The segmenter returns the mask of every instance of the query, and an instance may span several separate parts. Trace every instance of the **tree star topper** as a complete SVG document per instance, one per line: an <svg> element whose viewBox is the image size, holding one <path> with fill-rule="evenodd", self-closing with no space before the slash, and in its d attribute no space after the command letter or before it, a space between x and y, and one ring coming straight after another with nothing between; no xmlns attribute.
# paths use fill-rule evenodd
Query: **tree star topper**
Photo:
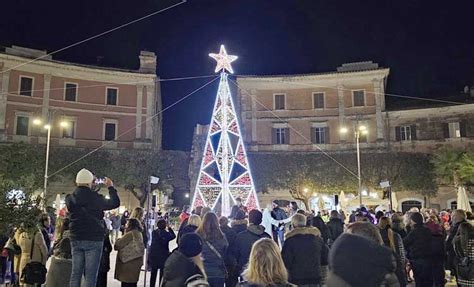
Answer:
<svg viewBox="0 0 474 287"><path fill-rule="evenodd" d="M228 55L224 46L225 45L221 45L219 54L218 54L211 53L208 55L217 61L217 65L215 71L216 73L222 70L224 71L226 70L230 72L232 75L233 71L233 70L231 66L231 63L237 59L239 57L232 55Z"/></svg>

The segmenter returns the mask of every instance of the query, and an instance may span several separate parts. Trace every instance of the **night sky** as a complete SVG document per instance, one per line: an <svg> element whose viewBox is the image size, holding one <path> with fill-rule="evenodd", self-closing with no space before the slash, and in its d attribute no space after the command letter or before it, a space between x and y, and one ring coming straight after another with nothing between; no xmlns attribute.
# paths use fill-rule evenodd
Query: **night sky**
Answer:
<svg viewBox="0 0 474 287"><path fill-rule="evenodd" d="M465 85L474 85L474 5L469 1L406 1L264 0L189 0L184 4L153 17L55 55L55 59L95 65L97 56L103 56L102 65L138 69L138 54L143 48L158 54L158 75L163 78L209 75L213 74L215 62L207 56L209 52L217 52L221 43L225 44L229 53L238 55L239 59L232 64L236 74L276 74L309 73L333 71L344 62L371 60L391 69L387 92L420 97L434 97L459 93ZM53 51L178 2L174 0L111 0L49 1L15 0L2 3L3 14L0 18L0 46L17 45ZM198 123L208 123L217 89L217 82L164 113L164 148L189 150L194 126ZM163 105L168 106L208 81L209 79L162 83Z"/></svg>

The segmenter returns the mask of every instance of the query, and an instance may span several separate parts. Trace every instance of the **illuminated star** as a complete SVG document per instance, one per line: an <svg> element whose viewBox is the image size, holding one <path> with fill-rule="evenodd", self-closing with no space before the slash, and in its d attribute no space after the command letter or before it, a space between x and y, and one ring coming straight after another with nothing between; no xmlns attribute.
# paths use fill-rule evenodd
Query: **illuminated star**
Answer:
<svg viewBox="0 0 474 287"><path fill-rule="evenodd" d="M217 61L217 65L215 71L216 73L222 70L223 71L228 70L232 75L233 71L233 70L231 66L231 63L237 59L239 57L232 55L228 55L224 46L225 45L221 45L219 54L216 54L212 53L208 55Z"/></svg>

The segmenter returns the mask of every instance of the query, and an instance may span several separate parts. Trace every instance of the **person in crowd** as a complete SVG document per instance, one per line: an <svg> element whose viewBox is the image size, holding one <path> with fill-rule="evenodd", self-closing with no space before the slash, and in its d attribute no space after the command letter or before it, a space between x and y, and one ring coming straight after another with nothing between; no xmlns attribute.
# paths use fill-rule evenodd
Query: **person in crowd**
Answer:
<svg viewBox="0 0 474 287"><path fill-rule="evenodd" d="M402 239L406 237L407 233L403 222L403 215L402 215L398 213L394 213L391 218L392 223L391 226L392 230L398 234L399 234Z"/></svg>
<svg viewBox="0 0 474 287"><path fill-rule="evenodd" d="M173 251L165 262L162 283L161 287L178 287L187 286L187 282L195 280L206 280L206 274L201 256L201 254L203 247L203 243L201 237L194 233L186 233L180 239L178 248Z"/></svg>
<svg viewBox="0 0 474 287"><path fill-rule="evenodd" d="M360 208L360 212L361 212L363 216L367 218L369 222L373 224L374 222L374 216L373 218L371 214L367 209L367 208L363 206L363 207Z"/></svg>
<svg viewBox="0 0 474 287"><path fill-rule="evenodd" d="M434 286L444 286L445 282L445 271L444 266L446 254L445 247L445 243L446 233L442 225L440 224L438 216L435 215L430 213L430 214L425 225L431 232L432 236L431 245L431 250L432 256L431 260L432 266L432 270Z"/></svg>
<svg viewBox="0 0 474 287"><path fill-rule="evenodd" d="M194 233L201 224L201 218L199 215L193 214L187 219L187 223L178 233L177 239L178 243L180 242L180 238L185 234L190 233Z"/></svg>
<svg viewBox="0 0 474 287"><path fill-rule="evenodd" d="M84 277L85 286L95 286L103 247L103 239L105 231L103 216L105 210L111 210L119 207L120 201L116 190L111 179L106 178L104 183L109 192L109 199L92 190L91 188L94 182L94 175L86 169L82 169L77 173L76 180L77 187L75 191L66 197L66 203L70 216L70 233L72 252L72 271L70 283L70 287L80 287L82 278Z"/></svg>
<svg viewBox="0 0 474 287"><path fill-rule="evenodd" d="M70 222L69 218L64 218L66 219L56 220L57 224L56 228L58 236L53 246L53 255L51 259L50 265L48 269L46 281L46 286L51 287L56 287L69 286L70 282L70 278L72 269L72 259L69 226Z"/></svg>
<svg viewBox="0 0 474 287"><path fill-rule="evenodd" d="M166 221L164 219L160 219L157 223L157 229L152 232L152 240L149 257L149 260L151 268L151 277L150 286L155 287L158 270L160 270L159 277L160 279L159 284L163 277L163 272L165 263L170 254L169 246L169 242L175 239L176 235L171 227L167 225Z"/></svg>
<svg viewBox="0 0 474 287"><path fill-rule="evenodd" d="M234 218L231 222L231 227L235 232L237 234L246 230L247 228L248 222L245 212L241 209L239 210L238 210L234 217Z"/></svg>
<svg viewBox="0 0 474 287"><path fill-rule="evenodd" d="M219 226L218 219L215 213L209 211L204 216L201 224L195 232L203 239L203 247L202 254L204 263L204 267L207 275L207 279L211 287L224 287L226 275L227 272L224 259L228 246L228 242L221 230Z"/></svg>
<svg viewBox="0 0 474 287"><path fill-rule="evenodd" d="M457 272L457 282L458 286L465 287L470 286L474 286L474 264L471 263L474 262L474 229L472 225L467 222L464 222L459 225L457 233L453 241L454 248L456 256L455 260Z"/></svg>
<svg viewBox="0 0 474 287"><path fill-rule="evenodd" d="M21 253L15 256L15 267L14 269L20 279L20 286L27 286L22 279L23 271L26 265L31 262L39 262L44 265L45 265L48 258L48 250L41 231L36 224L30 222L26 222L15 232L14 238L17 244L21 248Z"/></svg>
<svg viewBox="0 0 474 287"><path fill-rule="evenodd" d="M141 207L136 207L132 212L130 216L130 218L134 218L138 220L141 224L142 228L142 235L143 241L145 246L148 246L148 234L146 229L147 227L145 220L145 212L143 208Z"/></svg>
<svg viewBox="0 0 474 287"><path fill-rule="evenodd" d="M249 221L250 223L246 231L237 234L231 251L234 256L236 260L237 265L236 270L236 274L240 275L244 268L249 262L249 258L253 244L259 240L263 238L271 238L270 235L265 232L265 228L261 225L263 216L261 212L255 209L249 212Z"/></svg>
<svg viewBox="0 0 474 287"><path fill-rule="evenodd" d="M411 215L411 223L412 229L403 240L404 244L408 251L408 255L414 275L416 286L433 286L432 265L431 259L432 257L432 235L430 230L424 226L422 213L414 212Z"/></svg>
<svg viewBox="0 0 474 287"><path fill-rule="evenodd" d="M340 215L339 214L336 210L332 210L330 214L330 219L327 225L329 232L329 242L332 244L344 231L344 222L340 219Z"/></svg>
<svg viewBox="0 0 474 287"><path fill-rule="evenodd" d="M107 285L107 281L108 273L110 270L110 254L112 251L112 245L110 241L109 234L106 232L104 235L103 247L101 259L99 267L98 275L97 280L96 287L106 287Z"/></svg>
<svg viewBox="0 0 474 287"><path fill-rule="evenodd" d="M378 221L378 225L380 234L384 245L392 251L397 261L397 270L396 274L401 286L407 286L408 283L405 268L407 263L406 254L402 239L400 235L392 230L391 226L391 222L389 218L383 215Z"/></svg>
<svg viewBox="0 0 474 287"><path fill-rule="evenodd" d="M51 255L51 239L52 235L51 230L51 219L48 213L44 213L40 216L39 221L39 227L43 236L46 245L48 250L48 257L50 253Z"/></svg>
<svg viewBox="0 0 474 287"><path fill-rule="evenodd" d="M273 238L278 245L280 243L282 246L284 242L285 227L285 224L281 223L280 222L279 226L272 226L272 232ZM287 214L285 212L282 208L280 208L277 202L278 201L273 201L273 209L271 213L271 216L276 220L283 220L288 218Z"/></svg>
<svg viewBox="0 0 474 287"><path fill-rule="evenodd" d="M239 284L239 286L252 287L265 287L269 286L276 287L296 286L288 282L288 273L286 269L278 246L275 241L269 238L263 238L253 244L250 254L249 263L243 274L245 281Z"/></svg>
<svg viewBox="0 0 474 287"><path fill-rule="evenodd" d="M299 210L297 202L293 201L291 203L290 201L289 212L288 214L289 216L290 217L297 213L298 209Z"/></svg>
<svg viewBox="0 0 474 287"><path fill-rule="evenodd" d="M137 218L130 217L126 224L124 237L118 239L113 248L118 251L117 256L115 270L115 274L114 278L121 282L121 287L132 287L137 285L139 278L141 267L143 265L144 245L142 247L141 256L134 258L136 259L127 260L127 262L122 262L123 252L130 252L125 250L128 244L134 244L143 244L142 231L143 231L142 226L140 222ZM134 254L134 257L139 255L141 254ZM138 252L140 250L134 250L134 252ZM131 242L135 240L135 243Z"/></svg>
<svg viewBox="0 0 474 287"><path fill-rule="evenodd" d="M229 245L224 259L228 273L228 275L225 282L225 286L234 286L238 283L237 279L239 274L237 273L236 268L237 264L236 259L232 252L237 234L233 229L229 227L229 221L227 217L221 216L219 219L219 225L227 240Z"/></svg>
<svg viewBox="0 0 474 287"><path fill-rule="evenodd" d="M344 224L346 221L346 215L344 211L345 210L339 209L339 217L342 221Z"/></svg>
<svg viewBox="0 0 474 287"><path fill-rule="evenodd" d="M321 237L326 245L328 244L330 236L330 232L328 227L324 222L320 216L314 216L312 222L312 226L318 228L318 229L321 233Z"/></svg>
<svg viewBox="0 0 474 287"><path fill-rule="evenodd" d="M236 217L239 211L242 211L244 215L244 219L245 218L247 213L247 208L242 204L242 200L239 196L235 199L235 203L237 203L232 207L231 212L230 216L229 214L229 219L234 220L236 220Z"/></svg>
<svg viewBox="0 0 474 287"><path fill-rule="evenodd" d="M120 226L121 234L123 235L125 231L125 226L127 221L130 216L129 211L128 210L124 211L124 212L121 217L121 228Z"/></svg>
<svg viewBox="0 0 474 287"><path fill-rule="evenodd" d="M111 243L111 244L115 244L116 241L119 237L119 233L121 226L121 218L119 214L115 212L113 212L111 217L110 217L112 228L111 235L110 237L112 242Z"/></svg>
<svg viewBox="0 0 474 287"><path fill-rule="evenodd" d="M369 229L364 227L363 230L368 229L365 236L358 234L344 233L337 239L331 248L329 254L329 272L325 287L332 287L369 286L379 286L396 287L400 286L397 277L394 273L396 269L396 263L391 251L383 246L381 238L376 228ZM375 227L372 224L360 222L348 226L356 227L360 225ZM378 238L378 242L373 238Z"/></svg>
<svg viewBox="0 0 474 287"><path fill-rule="evenodd" d="M321 282L321 265L328 265L328 249L321 237L320 231L314 227L306 227L306 216L299 214L295 214L292 218L291 223L294 229L287 233L281 254L289 275L288 282L298 285L305 285L318 286Z"/></svg>
<svg viewBox="0 0 474 287"><path fill-rule="evenodd" d="M179 216L179 220L180 224L188 218L189 218L190 214L189 213L189 205L184 205L181 213Z"/></svg>
<svg viewBox="0 0 474 287"><path fill-rule="evenodd" d="M104 217L104 221L106 229L106 230L110 237L113 228L112 227L112 222L110 218L110 213L106 213Z"/></svg>
<svg viewBox="0 0 474 287"><path fill-rule="evenodd" d="M203 220L205 214L212 211L213 210L209 207L203 207L201 210L200 216Z"/></svg>
<svg viewBox="0 0 474 287"><path fill-rule="evenodd" d="M375 217L375 221L374 223L378 224L379 220L380 222L380 218L382 218L385 214L384 212L379 210L379 211L376 212Z"/></svg>
<svg viewBox="0 0 474 287"><path fill-rule="evenodd" d="M267 204L266 208L263 211L262 216L263 214L262 221L261 225L265 227L265 232L270 236L272 236L273 232L272 233L273 227L277 227L281 224L285 224L290 222L291 218L287 218L283 220L277 220L273 218L271 214L273 207L274 206L270 203L271 204Z"/></svg>
<svg viewBox="0 0 474 287"><path fill-rule="evenodd" d="M356 214L360 212L360 208L355 209L357 210L352 210L351 215L349 217L349 223L357 222L356 221Z"/></svg>
<svg viewBox="0 0 474 287"><path fill-rule="evenodd" d="M453 241L457 233L459 227L462 223L466 222L466 213L462 210L457 209L453 211L451 215L451 225L448 236L446 241L447 263L447 270L451 270L451 274L454 274L457 278L456 265L455 261L456 255L454 249Z"/></svg>

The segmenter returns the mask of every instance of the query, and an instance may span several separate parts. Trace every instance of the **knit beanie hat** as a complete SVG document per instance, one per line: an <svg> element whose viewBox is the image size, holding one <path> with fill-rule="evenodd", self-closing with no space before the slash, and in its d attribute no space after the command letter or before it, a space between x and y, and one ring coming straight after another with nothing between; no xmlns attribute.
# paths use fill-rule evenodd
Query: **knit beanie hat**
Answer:
<svg viewBox="0 0 474 287"><path fill-rule="evenodd" d="M82 169L77 173L76 178L76 183L79 184L90 184L93 182L94 178L94 176L89 170L85 169Z"/></svg>
<svg viewBox="0 0 474 287"><path fill-rule="evenodd" d="M380 286L386 275L395 271L391 250L380 245L373 241L357 235L344 233L338 237L330 249L329 258L329 268L331 272L340 277L351 286Z"/></svg>
<svg viewBox="0 0 474 287"><path fill-rule="evenodd" d="M198 255L202 252L202 241L200 237L200 236L195 233L187 233L181 237L179 243L179 251L187 257L194 257Z"/></svg>
<svg viewBox="0 0 474 287"><path fill-rule="evenodd" d="M424 221L423 217L420 212L416 212L411 214L410 219L414 222L415 222L416 225L421 225L419 226L423 225L423 221Z"/></svg>
<svg viewBox="0 0 474 287"><path fill-rule="evenodd" d="M259 210L255 209L254 209L249 212L249 222L252 224L256 225L260 225L262 222L262 214Z"/></svg>

